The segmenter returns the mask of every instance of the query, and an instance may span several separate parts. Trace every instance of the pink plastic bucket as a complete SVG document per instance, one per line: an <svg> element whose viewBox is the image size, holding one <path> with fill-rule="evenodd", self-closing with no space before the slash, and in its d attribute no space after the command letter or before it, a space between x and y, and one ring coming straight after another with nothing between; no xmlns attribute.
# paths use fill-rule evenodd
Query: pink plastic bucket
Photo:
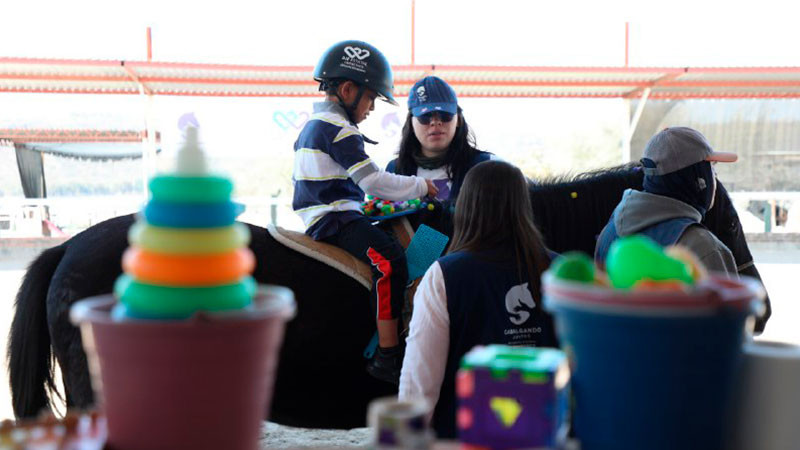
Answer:
<svg viewBox="0 0 800 450"><path fill-rule="evenodd" d="M114 320L110 314L117 300L111 295L89 298L76 303L71 310L71 320L80 326L98 405L107 416L110 448L119 449L191 448L196 449L257 449L262 422L268 415L278 358L286 321L294 315L295 305L292 290L276 286L261 286L252 306L246 310L209 314L198 313L189 319L180 321L140 320L136 319Z"/></svg>

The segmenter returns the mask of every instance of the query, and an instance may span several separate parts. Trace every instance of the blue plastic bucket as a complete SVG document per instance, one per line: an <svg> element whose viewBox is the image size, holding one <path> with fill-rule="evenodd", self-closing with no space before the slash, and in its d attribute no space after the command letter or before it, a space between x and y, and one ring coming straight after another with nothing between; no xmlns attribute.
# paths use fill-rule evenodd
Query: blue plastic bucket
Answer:
<svg viewBox="0 0 800 450"><path fill-rule="evenodd" d="M605 449L717 449L722 447L726 411L745 336L745 321L754 311L764 293L759 283L750 279L735 280L713 277L689 293L626 291L560 280L546 272L543 279L545 308L553 314L561 344L570 360L574 398L574 431L584 450Z"/></svg>

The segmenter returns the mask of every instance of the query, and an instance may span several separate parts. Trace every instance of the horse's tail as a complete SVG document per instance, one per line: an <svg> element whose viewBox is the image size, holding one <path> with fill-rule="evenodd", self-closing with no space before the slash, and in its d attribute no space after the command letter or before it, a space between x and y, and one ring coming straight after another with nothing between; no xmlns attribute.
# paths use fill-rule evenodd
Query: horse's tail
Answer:
<svg viewBox="0 0 800 450"><path fill-rule="evenodd" d="M9 333L7 359L14 414L19 418L36 416L43 409L49 409L51 404L51 395L56 392L54 378L54 362L47 322L46 299L51 279L66 250L66 243L46 250L32 262L27 271L16 297L16 309Z"/></svg>

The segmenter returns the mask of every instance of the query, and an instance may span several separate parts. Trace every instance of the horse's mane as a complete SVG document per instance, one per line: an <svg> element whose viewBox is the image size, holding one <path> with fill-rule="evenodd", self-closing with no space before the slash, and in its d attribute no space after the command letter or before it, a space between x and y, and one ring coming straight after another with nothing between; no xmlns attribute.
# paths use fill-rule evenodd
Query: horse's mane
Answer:
<svg viewBox="0 0 800 450"><path fill-rule="evenodd" d="M548 187L557 188L582 186L590 183L619 181L624 183L626 181L640 176L635 173L641 169L641 163L637 162L632 162L612 167L595 169L585 172L577 173L568 172L564 174L552 175L547 176L541 179L538 184L545 188Z"/></svg>
<svg viewBox="0 0 800 450"><path fill-rule="evenodd" d="M602 230L620 199L624 190L630 188L641 189L643 176L639 163L630 163L609 168L598 169L583 173L551 176L530 184L529 189L535 222L544 236L547 246L554 251L580 250L592 255L595 243L594 238Z"/></svg>

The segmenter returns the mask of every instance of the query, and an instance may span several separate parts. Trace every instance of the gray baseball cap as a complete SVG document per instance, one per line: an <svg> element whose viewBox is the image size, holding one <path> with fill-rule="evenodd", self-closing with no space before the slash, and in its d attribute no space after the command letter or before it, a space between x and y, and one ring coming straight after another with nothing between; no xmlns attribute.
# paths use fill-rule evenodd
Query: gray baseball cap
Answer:
<svg viewBox="0 0 800 450"><path fill-rule="evenodd" d="M715 152L707 140L699 131L686 127L668 127L653 136L646 145L642 159L648 159L655 163L656 167L645 167L645 173L649 175L665 175L703 161L735 162L738 157L735 153L723 152Z"/></svg>

